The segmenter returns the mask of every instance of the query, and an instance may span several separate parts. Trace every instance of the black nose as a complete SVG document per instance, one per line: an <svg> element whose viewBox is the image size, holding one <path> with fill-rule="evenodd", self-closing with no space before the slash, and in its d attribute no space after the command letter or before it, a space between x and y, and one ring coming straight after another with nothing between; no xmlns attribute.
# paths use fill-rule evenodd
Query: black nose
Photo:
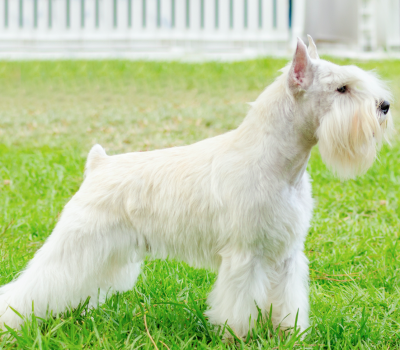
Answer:
<svg viewBox="0 0 400 350"><path fill-rule="evenodd" d="M385 101L382 102L380 106L381 111L386 115L388 112L390 107L390 103L389 102L385 100Z"/></svg>

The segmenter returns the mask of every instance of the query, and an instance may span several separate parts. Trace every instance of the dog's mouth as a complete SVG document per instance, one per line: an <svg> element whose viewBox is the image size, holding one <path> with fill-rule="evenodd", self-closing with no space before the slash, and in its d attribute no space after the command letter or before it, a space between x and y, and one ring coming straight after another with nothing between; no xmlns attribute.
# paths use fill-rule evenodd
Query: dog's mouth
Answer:
<svg viewBox="0 0 400 350"><path fill-rule="evenodd" d="M388 122L388 118L389 114L388 115L388 110L385 112L384 112L381 110L379 110L378 113L378 122L381 126L382 125Z"/></svg>
<svg viewBox="0 0 400 350"><path fill-rule="evenodd" d="M381 112L378 112L378 121L381 126L386 120L387 118L387 113L385 114Z"/></svg>

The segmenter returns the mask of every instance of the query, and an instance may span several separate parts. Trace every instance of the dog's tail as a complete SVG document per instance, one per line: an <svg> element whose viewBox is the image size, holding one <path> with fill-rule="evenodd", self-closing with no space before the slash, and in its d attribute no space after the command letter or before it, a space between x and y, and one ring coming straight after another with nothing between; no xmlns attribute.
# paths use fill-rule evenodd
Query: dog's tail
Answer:
<svg viewBox="0 0 400 350"><path fill-rule="evenodd" d="M93 171L101 162L101 161L107 157L107 155L105 151L102 147L101 145L97 144L93 146L88 155L85 168L85 177L87 177L89 173Z"/></svg>

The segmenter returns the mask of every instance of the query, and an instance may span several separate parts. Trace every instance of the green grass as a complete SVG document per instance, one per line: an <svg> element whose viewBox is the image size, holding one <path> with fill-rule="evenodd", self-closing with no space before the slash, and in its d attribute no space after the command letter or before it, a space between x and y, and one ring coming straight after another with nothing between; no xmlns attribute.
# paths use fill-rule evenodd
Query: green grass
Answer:
<svg viewBox="0 0 400 350"><path fill-rule="evenodd" d="M77 190L82 179L85 158L91 146L97 142L103 145L109 154L131 151L146 150L186 144L230 130L240 123L248 109L246 102L254 100L266 85L276 77L285 60L264 59L246 62L193 64L114 61L85 62L0 62L0 285L10 282L27 263L49 235L63 206ZM145 314L149 333L160 349L228 349L294 348L319 349L400 349L400 166L400 138L395 136L391 147L385 145L378 160L365 176L345 182L338 181L324 166L317 149L313 150L308 169L312 177L315 212L306 244L306 253L310 261L311 329L303 340L297 335L283 339L278 338L267 322L259 322L251 340L224 345L220 331L214 331L202 314L206 307L205 300L217 276L206 270L194 269L183 263L174 261L146 261L140 278L133 291L113 296L97 309L87 311L85 306L46 321L39 326L35 318L18 332L6 332L0 343L0 349L154 349L145 327ZM375 69L389 81L396 97L400 91L400 61L355 62L364 69ZM341 64L355 63L343 60Z"/></svg>

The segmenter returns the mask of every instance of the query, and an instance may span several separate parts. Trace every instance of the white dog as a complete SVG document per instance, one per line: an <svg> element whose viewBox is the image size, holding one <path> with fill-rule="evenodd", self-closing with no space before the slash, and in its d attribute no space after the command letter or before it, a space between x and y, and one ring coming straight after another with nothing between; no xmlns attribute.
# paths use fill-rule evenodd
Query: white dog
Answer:
<svg viewBox="0 0 400 350"><path fill-rule="evenodd" d="M390 93L376 76L353 66L342 67L319 59L314 42L309 36L309 49L299 38L293 62L282 70L282 75L259 96L241 125L236 130L187 146L154 151L107 156L100 145L94 146L88 156L85 179L79 190L66 206L52 234L18 278L0 289L0 326L18 327L23 321L9 306L28 318L34 301L34 313L41 317L75 307L90 295L97 305L98 290L104 296L109 291L127 291L133 288L139 274L141 263L146 256L164 259L168 257L182 260L193 266L207 267L218 271L218 278L208 299L209 309L206 313L210 322L216 324L228 323L239 336L245 336L257 318L259 307L266 315L273 304L272 321L283 328L293 327L298 312L298 326L303 330L308 327L308 263L303 248L311 217L313 205L310 182L306 169L312 147L318 142L323 161L341 178L349 178L366 171L373 162L386 130L392 126L389 108Z"/></svg>

